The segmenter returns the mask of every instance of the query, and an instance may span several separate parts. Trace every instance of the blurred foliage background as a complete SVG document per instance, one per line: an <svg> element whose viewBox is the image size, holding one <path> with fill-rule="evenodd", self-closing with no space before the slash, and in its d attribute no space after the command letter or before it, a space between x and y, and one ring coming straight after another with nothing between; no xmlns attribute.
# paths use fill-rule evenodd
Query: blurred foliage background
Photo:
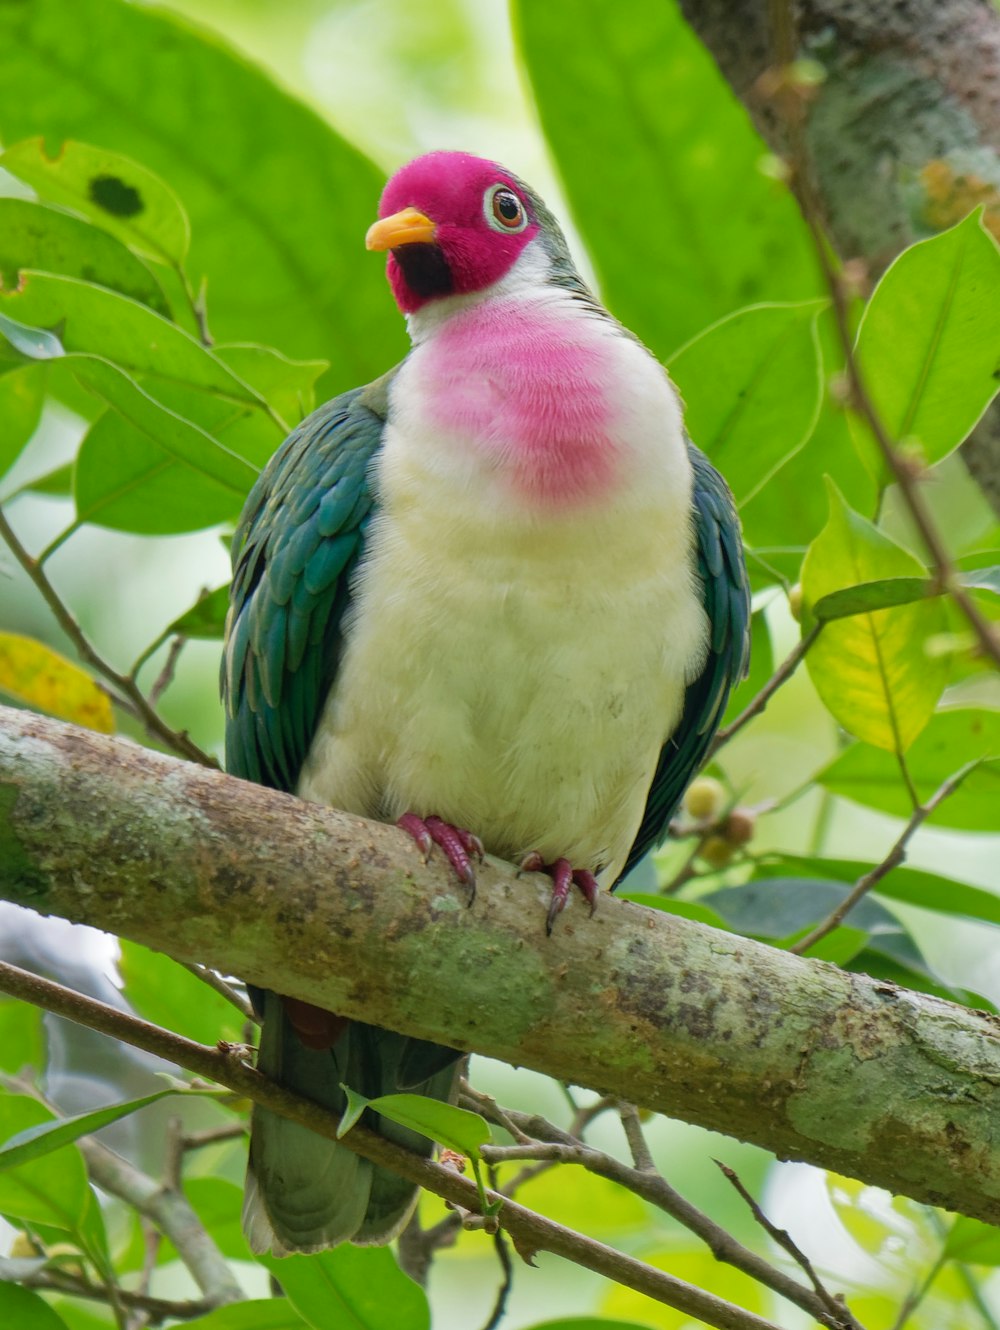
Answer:
<svg viewBox="0 0 1000 1330"><path fill-rule="evenodd" d="M996 958L1000 693L954 606L925 595L928 572L906 508L843 405L840 355L813 246L776 163L672 2L452 0L416 7L407 0L180 0L165 10L107 0L10 0L0 6L0 330L7 340L0 378L0 505L102 656L148 694L172 658L159 712L212 755L222 748L217 686L221 593L229 575L226 539L255 471L311 404L381 373L405 353L405 332L364 238L386 174L423 149L462 148L502 161L538 188L565 223L579 261L612 311L668 365L686 400L690 432L726 475L740 504L755 591L753 672L729 708L732 722L813 622L822 598L859 583L880 585L852 616L830 621L808 663L720 754L680 837L627 884L640 899L786 946L803 936L892 845L913 808L907 781L923 800L967 762L982 762L908 846L908 858L824 945L836 962L980 1006L1000 1003ZM768 1243L711 1161L722 1157L824 1270L869 1330L963 1330L1000 1325L999 1245L977 1228L974 1261L936 1212L670 1121L648 1124L656 1158L672 1182L750 1246ZM903 255L879 287L860 326L858 350L888 424L932 469L925 490L936 521L986 613L995 615L1000 526L953 452L991 397L1000 350L1000 257L975 218ZM233 1011L168 959L40 923L2 906L2 951L207 1042L241 1036ZM807 1320L713 1258L647 1204L580 1170L562 1169L525 1186L519 1200L793 1328ZM133 715L106 708L30 578L1 554L0 689L8 699L144 738ZM0 1068L45 1067L48 1095L69 1111L155 1087L151 1062L0 1000ZM544 1255L537 1270L518 1268L504 1325L512 1329L575 1314L680 1330L686 1318ZM267 1273L251 1262L237 1228L244 1143L226 1140L190 1156L189 1196L252 1295L266 1297ZM428 1287L435 1328L484 1325L500 1278L491 1241L471 1233L437 1257ZM8 1249L23 1226L97 1260L82 1172L73 1215L35 1214L0 1184ZM476 1060L473 1078L503 1103L565 1119L564 1091L536 1075ZM0 1283L14 1325L85 1330L114 1323L108 1309L48 1294L52 1320L14 1283ZM161 1169L167 1107L158 1103L108 1130L150 1171ZM111 1204L105 1215L112 1266L126 1281L143 1267L143 1242L136 1217ZM330 1268L347 1289L390 1280L383 1253L334 1253ZM338 1325L306 1291L282 1319L194 1321L203 1325ZM191 1278L164 1245L150 1287L164 1297L188 1296ZM231 1121L231 1108L195 1100L183 1106L189 1129ZM32 1121L35 1108L8 1094L0 1137ZM70 1149L50 1157L47 1188L66 1190ZM588 1140L620 1153L619 1128L600 1119ZM904 1322L899 1307L932 1271L935 1278ZM905 604L886 599L886 581L914 582ZM937 318L942 354L928 357L926 331ZM100 195L97 180L125 182L125 195ZM151 205L131 212L130 188ZM87 146L55 156L65 139Z"/></svg>

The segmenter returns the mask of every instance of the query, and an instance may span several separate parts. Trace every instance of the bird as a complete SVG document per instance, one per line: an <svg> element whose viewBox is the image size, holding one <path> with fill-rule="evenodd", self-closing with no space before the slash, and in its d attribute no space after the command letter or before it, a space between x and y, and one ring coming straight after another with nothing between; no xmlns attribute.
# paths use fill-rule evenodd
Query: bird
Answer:
<svg viewBox="0 0 1000 1330"><path fill-rule="evenodd" d="M599 889L613 888L664 835L687 786L704 762L730 693L747 669L750 604L738 516L724 479L687 437L678 393L653 354L606 310L578 272L555 216L532 189L499 164L461 151L435 151L412 160L389 178L365 243L385 255L388 284L408 327L412 347L404 360L372 383L344 392L309 415L282 444L250 492L233 540L233 576L222 667L228 772L313 801L400 826L425 857L437 847L471 900L477 862L485 852L550 876L549 932L576 888L593 910ZM306 1128L254 1107L244 1217L249 1244L257 1252L313 1252L345 1241L384 1245L400 1232L415 1206L415 1187ZM369 1097L406 1090L446 1100L454 1095L458 1051L323 1011L300 1000L251 989L262 1024L257 1067L268 1076L340 1114L346 1106L342 1083ZM365 1120L385 1136L429 1156L432 1142L368 1111Z"/></svg>

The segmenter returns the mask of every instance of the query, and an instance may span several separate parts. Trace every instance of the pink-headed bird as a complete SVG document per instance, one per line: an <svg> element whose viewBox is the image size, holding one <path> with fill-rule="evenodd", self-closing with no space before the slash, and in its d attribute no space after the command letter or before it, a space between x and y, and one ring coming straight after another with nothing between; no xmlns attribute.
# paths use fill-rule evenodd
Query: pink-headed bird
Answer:
<svg viewBox="0 0 1000 1330"><path fill-rule="evenodd" d="M223 673L227 768L236 775L368 817L400 824L426 852L437 843L470 891L481 850L551 875L549 929L575 883L592 905L599 886L613 887L665 833L671 815L704 759L732 686L746 667L749 604L738 522L726 484L685 434L678 394L653 355L603 308L576 271L558 223L535 193L499 165L460 152L435 152L411 162L389 180L366 244L387 254L388 279L413 341L407 358L383 377L319 407L282 445L251 492L234 541L234 578ZM402 1228L416 1200L413 1186L298 1125L255 1108L244 1222L254 1250L312 1251L343 1241L386 1243ZM276 1080L340 1113L345 1105L341 1082L369 1097L405 1090L449 1098L458 1053L259 991L253 994L263 1020L259 1067ZM376 1130L426 1155L428 1140L368 1113Z"/></svg>

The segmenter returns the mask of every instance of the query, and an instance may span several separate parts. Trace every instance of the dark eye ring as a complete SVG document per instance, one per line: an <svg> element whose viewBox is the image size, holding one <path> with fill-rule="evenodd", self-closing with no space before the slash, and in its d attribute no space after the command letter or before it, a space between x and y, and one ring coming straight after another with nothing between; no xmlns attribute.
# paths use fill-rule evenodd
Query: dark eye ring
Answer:
<svg viewBox="0 0 1000 1330"><path fill-rule="evenodd" d="M484 200L484 212L488 223L495 230L510 233L516 233L524 230L529 222L522 202L511 188L505 185L493 185L486 193Z"/></svg>

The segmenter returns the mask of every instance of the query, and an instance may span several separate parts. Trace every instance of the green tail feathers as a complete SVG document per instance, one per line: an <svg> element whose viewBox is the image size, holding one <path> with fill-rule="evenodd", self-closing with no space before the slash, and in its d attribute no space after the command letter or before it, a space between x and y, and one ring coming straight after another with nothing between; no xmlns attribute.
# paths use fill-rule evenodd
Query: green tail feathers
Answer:
<svg viewBox="0 0 1000 1330"><path fill-rule="evenodd" d="M413 1185L302 1126L255 1106L253 1110L243 1225L251 1249L258 1253L314 1252L348 1240L361 1244L388 1243L404 1226L415 1206L418 1191ZM258 1068L273 1080L339 1114L347 1106L340 1082L370 1098L406 1090L442 1100L450 1099L456 1079L458 1052L352 1021L329 1050L313 1051L301 1044L277 995L267 992L264 1001ZM427 1157L434 1147L427 1138L369 1113L364 1121L387 1138Z"/></svg>

